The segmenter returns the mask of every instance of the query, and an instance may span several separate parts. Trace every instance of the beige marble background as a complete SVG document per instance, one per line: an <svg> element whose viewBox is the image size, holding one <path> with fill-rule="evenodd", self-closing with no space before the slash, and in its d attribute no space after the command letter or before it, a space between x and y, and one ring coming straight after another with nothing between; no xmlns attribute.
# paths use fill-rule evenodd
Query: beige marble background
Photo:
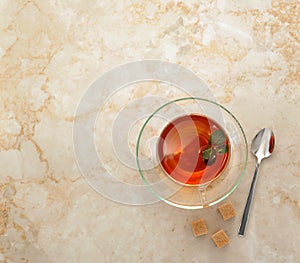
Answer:
<svg viewBox="0 0 300 263"><path fill-rule="evenodd" d="M79 1L33 1L1 0L0 5L0 218L0 262L300 262L299 245L300 239L299 180L300 156L299 152L300 78L299 64L300 58L300 2L292 0L272 0L154 1ZM236 234L254 168L255 160L251 155L244 180L235 193L229 198L236 207L237 217L224 223L214 207L206 210L196 211L181 210L162 203L139 207L125 206L106 199L91 189L82 178L77 167L72 144L72 128L76 107L81 97L95 79L112 68L121 64L142 59L159 59L177 63L193 71L209 85L216 98L236 115L244 127L249 142L260 128L268 126L274 130L277 141L275 154L262 165L252 213L246 238L239 238ZM230 245L222 249L216 249L209 236L222 226L232 239ZM197 218L206 218L210 235L195 239L192 235L190 223Z"/></svg>

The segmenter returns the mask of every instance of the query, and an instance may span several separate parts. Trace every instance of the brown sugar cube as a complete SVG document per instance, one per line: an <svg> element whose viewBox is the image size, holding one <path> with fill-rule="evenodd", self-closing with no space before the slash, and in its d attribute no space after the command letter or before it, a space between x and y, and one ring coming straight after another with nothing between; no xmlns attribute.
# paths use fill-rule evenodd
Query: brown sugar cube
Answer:
<svg viewBox="0 0 300 263"><path fill-rule="evenodd" d="M218 207L218 210L223 218L224 222L225 221L235 216L236 214L235 210L231 202L229 202L231 201L227 202Z"/></svg>
<svg viewBox="0 0 300 263"><path fill-rule="evenodd" d="M211 236L211 237L218 248L221 248L230 243L230 240L227 235L223 229L222 229L218 231Z"/></svg>
<svg viewBox="0 0 300 263"><path fill-rule="evenodd" d="M192 225L194 236L196 237L207 234L208 232L206 225L205 220L201 219L193 222L192 221Z"/></svg>

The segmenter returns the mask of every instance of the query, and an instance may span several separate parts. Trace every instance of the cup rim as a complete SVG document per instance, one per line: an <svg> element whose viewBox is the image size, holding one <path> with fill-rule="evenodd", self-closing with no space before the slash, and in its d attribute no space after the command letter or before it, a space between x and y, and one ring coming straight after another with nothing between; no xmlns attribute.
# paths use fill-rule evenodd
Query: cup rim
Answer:
<svg viewBox="0 0 300 263"><path fill-rule="evenodd" d="M227 168L228 165L230 161L231 151L232 153L232 147L230 142L230 150L229 158L225 165L217 174L217 175L212 178L208 181L202 183L196 184L189 184L182 182L178 181L169 174L165 169L161 163L158 152L159 152L158 148L158 144L159 142L158 140L156 148L157 158L159 162L159 164L164 173L172 180L176 183L177 183L183 186L190 187L203 187L207 186L211 183L219 178ZM207 117L205 116L200 114L193 113L191 114L185 114L178 116L171 121L171 122L176 120L182 117L194 115ZM213 121L216 121L211 118L208 117L206 118ZM161 133L163 132L166 127L165 126ZM224 128L222 127L221 127L222 129Z"/></svg>

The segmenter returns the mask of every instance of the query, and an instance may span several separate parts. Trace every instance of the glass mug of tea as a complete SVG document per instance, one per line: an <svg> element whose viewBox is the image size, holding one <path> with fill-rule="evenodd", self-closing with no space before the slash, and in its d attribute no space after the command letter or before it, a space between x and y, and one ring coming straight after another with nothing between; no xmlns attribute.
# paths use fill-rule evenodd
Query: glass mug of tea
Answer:
<svg viewBox="0 0 300 263"><path fill-rule="evenodd" d="M136 157L139 173L150 190L160 199L179 208L197 209L211 206L223 200L231 194L239 184L243 176L247 164L248 152L246 137L240 124L231 112L216 102L201 98L187 97L171 101L163 105L150 115L142 127L138 137L136 148Z"/></svg>

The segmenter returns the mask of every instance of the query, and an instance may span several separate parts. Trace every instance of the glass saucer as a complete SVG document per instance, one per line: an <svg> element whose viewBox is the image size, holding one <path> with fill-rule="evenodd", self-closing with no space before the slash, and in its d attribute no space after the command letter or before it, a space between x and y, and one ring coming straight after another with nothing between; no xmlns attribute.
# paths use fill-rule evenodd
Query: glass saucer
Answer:
<svg viewBox="0 0 300 263"><path fill-rule="evenodd" d="M248 158L248 150L247 141L241 125L237 119L231 112L221 105L213 101L207 99L195 97L184 97L169 102L161 106L150 115L141 128L137 141L136 148L136 160L140 175L150 190L161 200L169 204L180 208L191 209L198 209L211 206L220 202L229 196L238 186L244 174ZM228 162L221 174L217 176L215 180L195 185L191 185L180 183L167 174L161 165L157 151L158 143L161 133L168 124L174 120L182 116L192 114L204 116L214 121L223 129L229 140L230 150L230 157Z"/></svg>

